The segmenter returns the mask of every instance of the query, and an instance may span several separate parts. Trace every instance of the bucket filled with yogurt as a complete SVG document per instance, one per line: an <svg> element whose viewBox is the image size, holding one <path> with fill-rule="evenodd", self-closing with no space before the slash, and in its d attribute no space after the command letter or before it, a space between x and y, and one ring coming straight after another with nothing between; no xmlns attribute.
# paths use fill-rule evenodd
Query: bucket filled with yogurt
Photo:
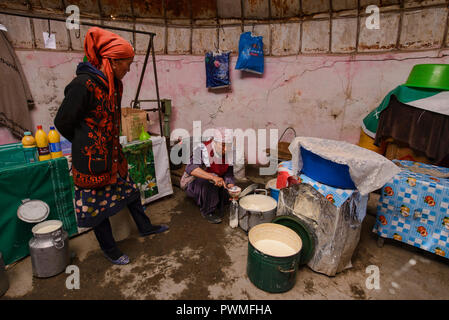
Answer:
<svg viewBox="0 0 449 320"><path fill-rule="evenodd" d="M239 225L243 230L248 231L253 227L257 225L262 223L271 222L276 215L277 204L276 200L271 197L267 195L267 189L256 189L255 192L263 192L266 194L252 194L242 197L239 201Z"/></svg>
<svg viewBox="0 0 449 320"><path fill-rule="evenodd" d="M298 234L291 229L282 225L271 223L263 223L251 228L248 234L248 250L247 273L250 280L258 288L268 292L275 293L284 292L289 290L294 286L302 245L302 241Z"/></svg>

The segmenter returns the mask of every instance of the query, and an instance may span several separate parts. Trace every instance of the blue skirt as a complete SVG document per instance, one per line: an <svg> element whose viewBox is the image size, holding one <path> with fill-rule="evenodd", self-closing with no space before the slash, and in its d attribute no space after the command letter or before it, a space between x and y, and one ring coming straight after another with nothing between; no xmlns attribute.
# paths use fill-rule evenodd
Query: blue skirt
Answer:
<svg viewBox="0 0 449 320"><path fill-rule="evenodd" d="M105 219L114 215L123 209L128 203L133 201L140 196L139 190L138 190L136 185L128 175L126 179L122 179L119 175L115 184L108 185L98 189L86 189L75 186L75 209L79 228L80 227L94 227L101 223Z"/></svg>

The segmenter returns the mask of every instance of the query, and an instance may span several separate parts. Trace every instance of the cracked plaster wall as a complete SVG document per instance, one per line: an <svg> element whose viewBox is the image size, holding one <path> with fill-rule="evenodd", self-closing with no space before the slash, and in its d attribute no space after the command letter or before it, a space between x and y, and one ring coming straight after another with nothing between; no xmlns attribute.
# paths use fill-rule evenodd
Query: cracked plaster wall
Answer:
<svg viewBox="0 0 449 320"><path fill-rule="evenodd" d="M424 52L355 56L301 56L276 58L267 56L265 63L265 74L261 77L242 73L234 69L236 61L235 57L231 58L230 71L232 86L230 90L211 92L205 86L204 61L202 57L188 56L157 56L157 71L161 98L172 98L173 112L171 120L171 128L183 128L192 133L192 121L201 120L203 130L215 126L248 129L279 128L279 134L289 126L294 127L298 135L314 136L357 143L360 132L360 120L379 104L385 95L397 86L405 82L412 67L418 63L449 63L448 52ZM55 113L63 98L64 87L72 80L77 63L82 59L82 54L78 53L31 51L17 51L38 107L32 114L35 124L50 125ZM129 106L135 94L139 79L138 71L142 68L144 57L138 55L129 73L124 79L125 86L122 106ZM141 93L141 99L151 99L155 98L153 69L148 67ZM157 116L152 112L150 116L156 124ZM153 125L154 132L158 132L158 125Z"/></svg>
<svg viewBox="0 0 449 320"><path fill-rule="evenodd" d="M278 12L275 5L266 6L256 1L252 11L247 9L239 11L245 18L238 19L235 15L221 8L224 2L229 2L218 0L220 19L210 20L206 15L203 20L177 19L152 19L128 21L108 21L101 17L90 17L89 22L118 25L126 28L156 32L155 45L159 85L161 98L172 99L173 111L170 128L184 128L192 132L192 121L201 119L203 128L221 125L237 128L277 128L281 131L290 126L295 128L297 134L344 140L357 143L360 131L360 120L380 103L384 96L398 85L404 83L413 65L420 63L447 63L448 1L361 1L359 11L355 1L322 1L301 1L298 7L295 2ZM56 22L50 26L57 34L58 50L44 50L38 37L48 25L36 20L0 14L0 23L4 23L26 73L37 107L32 114L34 124L50 125L63 97L63 90L73 77L77 63L82 59L82 40L88 27L82 27L80 34L60 28ZM253 30L265 38L265 74L261 77L242 73L234 69L237 58L235 54L240 32ZM223 50L234 50L230 66L232 89L213 92L205 88L204 52L213 48L217 45ZM147 40L140 34L122 33L136 48L138 55L130 73L126 76L123 106L128 106L135 95ZM369 30L364 27L366 16L362 9L370 4L381 5L381 30ZM140 97L142 99L155 99L153 69L149 64ZM268 7L271 18L280 19L270 21L261 19ZM301 11L299 18L294 16L297 10ZM158 133L158 125L153 125L153 130ZM216 21L219 27L210 27Z"/></svg>

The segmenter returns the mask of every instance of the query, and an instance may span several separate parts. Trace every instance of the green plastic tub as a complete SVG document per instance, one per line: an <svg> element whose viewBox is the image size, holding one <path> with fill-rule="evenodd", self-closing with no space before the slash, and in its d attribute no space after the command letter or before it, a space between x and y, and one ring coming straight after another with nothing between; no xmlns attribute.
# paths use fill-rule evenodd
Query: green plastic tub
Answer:
<svg viewBox="0 0 449 320"><path fill-rule="evenodd" d="M406 86L415 87L436 89L445 90L449 90L449 64L419 64L414 66L405 84Z"/></svg>

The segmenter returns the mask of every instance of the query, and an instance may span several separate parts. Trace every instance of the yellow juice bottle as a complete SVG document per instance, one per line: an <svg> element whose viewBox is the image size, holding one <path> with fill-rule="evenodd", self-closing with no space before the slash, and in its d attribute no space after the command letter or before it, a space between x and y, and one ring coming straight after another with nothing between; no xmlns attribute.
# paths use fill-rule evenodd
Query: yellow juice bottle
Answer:
<svg viewBox="0 0 449 320"><path fill-rule="evenodd" d="M36 130L35 138L38 150L39 157L39 161L50 160L51 158L47 134L44 132L41 125L37 126L37 132Z"/></svg>
<svg viewBox="0 0 449 320"><path fill-rule="evenodd" d="M27 163L31 163L39 161L38 160L38 154L36 142L34 138L31 133L32 132L26 132L24 133L24 137L22 138L22 142L25 158Z"/></svg>
<svg viewBox="0 0 449 320"><path fill-rule="evenodd" d="M60 142L60 135L55 129L55 127L51 126L48 135L49 146L52 159L58 158L63 156L63 155Z"/></svg>

